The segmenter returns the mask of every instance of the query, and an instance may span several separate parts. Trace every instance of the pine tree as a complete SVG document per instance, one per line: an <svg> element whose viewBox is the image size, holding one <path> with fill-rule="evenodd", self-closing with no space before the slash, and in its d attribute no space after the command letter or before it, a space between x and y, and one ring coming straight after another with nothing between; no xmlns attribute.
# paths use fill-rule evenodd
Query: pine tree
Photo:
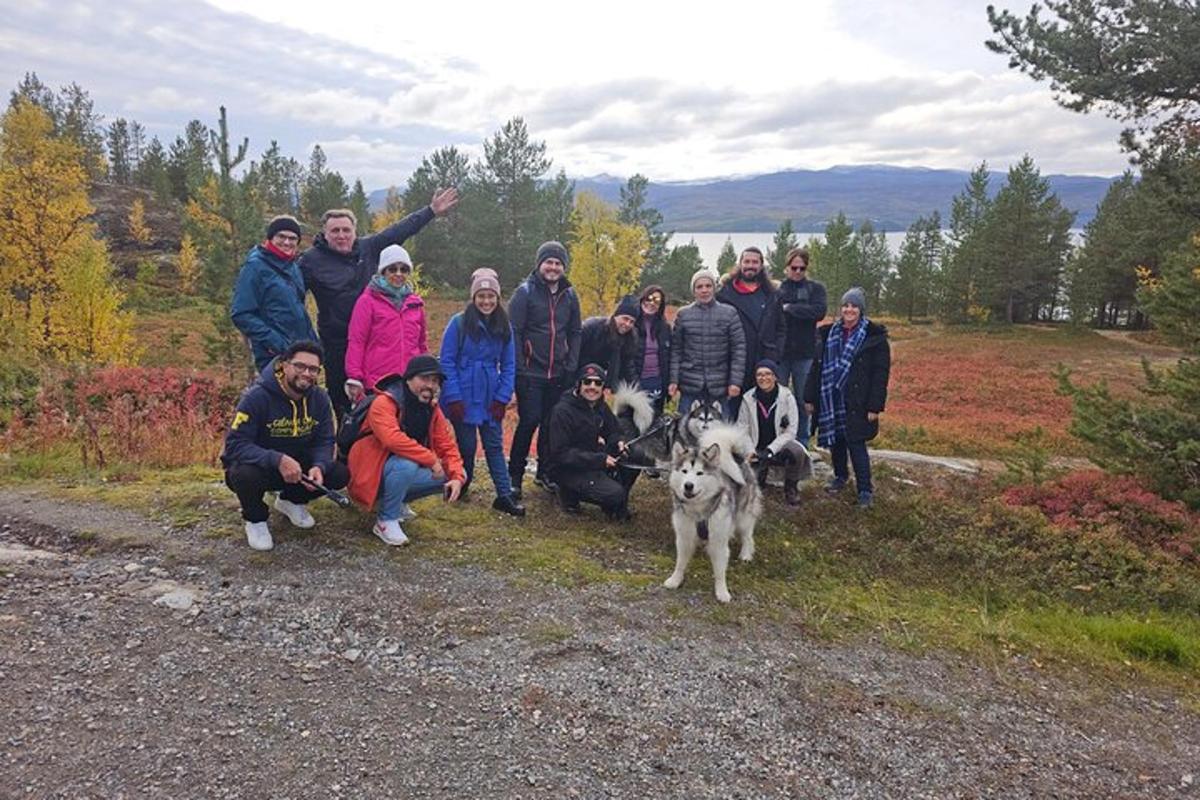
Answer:
<svg viewBox="0 0 1200 800"><path fill-rule="evenodd" d="M154 137L145 148L139 161L133 177L134 183L139 186L153 191L158 200L164 202L171 199L172 193L171 179L168 172L166 152L158 138Z"/></svg>
<svg viewBox="0 0 1200 800"><path fill-rule="evenodd" d="M178 200L184 203L193 198L213 173L211 145L211 132L200 120L190 120L186 127L183 135L177 137L170 147L167 162L167 170L171 185L172 194Z"/></svg>
<svg viewBox="0 0 1200 800"><path fill-rule="evenodd" d="M357 222L357 235L365 235L371 231L371 212L368 198L363 185L361 179L356 179L348 201L348 206L355 215Z"/></svg>
<svg viewBox="0 0 1200 800"><path fill-rule="evenodd" d="M299 183L299 164L295 159L283 156L278 141L272 140L269 147L263 154L260 162L252 163L243 182L265 218L279 214L298 214L300 190Z"/></svg>
<svg viewBox="0 0 1200 800"><path fill-rule="evenodd" d="M863 287L868 299L868 307L878 307L885 278L891 270L892 258L884 232L875 230L873 225L869 220L863 222L855 232L852 241L853 257L849 285Z"/></svg>
<svg viewBox="0 0 1200 800"><path fill-rule="evenodd" d="M987 312L983 305L980 282L984 267L985 246L982 236L984 222L991 207L988 188L989 176L986 162L982 162L971 174L963 191L953 199L948 241L943 255L940 312L943 319L952 322L963 322L973 319L981 319Z"/></svg>
<svg viewBox="0 0 1200 800"><path fill-rule="evenodd" d="M423 265L428 280L456 286L465 286L474 267L480 265L468 263L466 238L469 234L470 227L465 214L456 211L424 228L419 236L411 240L410 254ZM438 149L424 158L409 179L402 197L397 204L398 209L419 209L428 204L436 191L442 188L463 186L469 179L470 165L467 155L452 146ZM400 216L389 216L390 223L400 220Z"/></svg>
<svg viewBox="0 0 1200 800"><path fill-rule="evenodd" d="M731 238L728 236L718 255L717 264L717 270L718 274L723 275L728 273L736 266L738 259L738 254L734 248Z"/></svg>
<svg viewBox="0 0 1200 800"><path fill-rule="evenodd" d="M810 274L825 283L830 298L839 298L851 285L859 270L856 265L858 258L853 238L854 230L843 213L841 211L826 224L823 240L814 247L810 247Z"/></svg>
<svg viewBox="0 0 1200 800"><path fill-rule="evenodd" d="M698 245L693 238L686 244L672 247L662 268L654 273L643 273L642 285L658 284L662 287L669 300L681 301L691 301L690 282L693 274L704 266Z"/></svg>
<svg viewBox="0 0 1200 800"><path fill-rule="evenodd" d="M662 232L663 219L662 214L655 208L648 205L649 179L640 174L634 174L620 190L620 206L618 212L619 222L641 226L646 233L649 244L646 255L645 269L652 272L661 268L665 262L667 255L667 244L673 232Z"/></svg>
<svg viewBox="0 0 1200 800"><path fill-rule="evenodd" d="M786 278L786 264L787 254L798 246L798 241L791 218L784 220L775 234L772 245L768 250L766 259L770 273L781 279Z"/></svg>
<svg viewBox="0 0 1200 800"><path fill-rule="evenodd" d="M106 143L109 161L109 179L118 184L127 185L131 183L135 166L134 162L133 147L128 120L121 118L116 118L109 126L106 133Z"/></svg>
<svg viewBox="0 0 1200 800"><path fill-rule="evenodd" d="M310 155L309 165L302 185L301 206L305 220L314 228L318 228L320 218L327 210L347 207L349 203L349 187L340 173L328 169L326 156L318 143L313 149Z"/></svg>
<svg viewBox="0 0 1200 800"><path fill-rule="evenodd" d="M929 217L921 217L909 227L902 245L894 274L887 283L887 306L894 311L905 315L909 320L930 314L934 303L937 272L942 256L942 234L940 228L940 215L936 211Z"/></svg>

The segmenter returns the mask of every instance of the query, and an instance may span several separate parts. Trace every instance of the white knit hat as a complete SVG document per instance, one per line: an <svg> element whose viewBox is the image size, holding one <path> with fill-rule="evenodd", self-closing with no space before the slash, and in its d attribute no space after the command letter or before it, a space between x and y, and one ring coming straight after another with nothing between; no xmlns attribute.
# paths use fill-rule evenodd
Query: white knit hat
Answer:
<svg viewBox="0 0 1200 800"><path fill-rule="evenodd" d="M405 249L399 245L392 244L386 247L380 253L377 273L383 274L384 269L389 266L394 264L401 263L411 267L413 266L411 258Z"/></svg>
<svg viewBox="0 0 1200 800"><path fill-rule="evenodd" d="M697 281L703 278L706 278L713 282L714 286L719 282L719 276L709 268L705 267L696 271L693 275L690 282L690 289L694 291L695 287Z"/></svg>

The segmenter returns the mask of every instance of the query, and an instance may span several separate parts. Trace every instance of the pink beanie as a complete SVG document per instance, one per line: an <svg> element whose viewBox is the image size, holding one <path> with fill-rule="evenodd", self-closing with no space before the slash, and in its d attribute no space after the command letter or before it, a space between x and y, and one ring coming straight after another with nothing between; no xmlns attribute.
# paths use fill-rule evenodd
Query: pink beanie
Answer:
<svg viewBox="0 0 1200 800"><path fill-rule="evenodd" d="M501 293L499 280L496 271L490 268L483 267L475 270L472 274L471 279L470 295L472 299L478 291L485 290L491 290L495 292L499 298Z"/></svg>

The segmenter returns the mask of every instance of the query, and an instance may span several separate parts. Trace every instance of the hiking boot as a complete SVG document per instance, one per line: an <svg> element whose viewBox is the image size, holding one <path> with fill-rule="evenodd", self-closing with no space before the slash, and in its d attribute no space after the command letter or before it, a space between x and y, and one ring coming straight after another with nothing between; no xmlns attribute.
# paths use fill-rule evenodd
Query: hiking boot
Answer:
<svg viewBox="0 0 1200 800"><path fill-rule="evenodd" d="M801 505L798 487L798 481L785 481L784 486L784 494L785 502L788 507L795 508Z"/></svg>
<svg viewBox="0 0 1200 800"><path fill-rule="evenodd" d="M847 478L835 477L826 485L825 490L826 494L835 495L839 493L847 486L848 482Z"/></svg>
<svg viewBox="0 0 1200 800"><path fill-rule="evenodd" d="M633 520L633 513L626 507L622 507L617 509L606 512L606 515L610 521L617 522L628 522Z"/></svg>
<svg viewBox="0 0 1200 800"><path fill-rule="evenodd" d="M515 517L524 517L526 514L526 508L515 501L511 495L505 495L503 496L497 496L492 505L492 508Z"/></svg>
<svg viewBox="0 0 1200 800"><path fill-rule="evenodd" d="M398 524L410 521L416 518L419 515L406 503L402 503L399 510L399 515L397 519Z"/></svg>
<svg viewBox="0 0 1200 800"><path fill-rule="evenodd" d="M274 508L288 518L293 526L304 529L312 528L315 524L315 520L305 505L294 503L279 496L274 503Z"/></svg>
<svg viewBox="0 0 1200 800"><path fill-rule="evenodd" d="M857 506L862 509L869 509L873 504L873 494L869 491L862 491L858 493Z"/></svg>
<svg viewBox="0 0 1200 800"><path fill-rule="evenodd" d="M582 511L579 501L568 496L565 491L560 489L556 492L560 508L564 513L576 515L581 513Z"/></svg>
<svg viewBox="0 0 1200 800"><path fill-rule="evenodd" d="M554 493L558 491L558 485L547 477L541 476L537 476L534 483L549 492Z"/></svg>
<svg viewBox="0 0 1200 800"><path fill-rule="evenodd" d="M273 540L267 522L247 522L245 524L245 530L249 546L254 550L267 551L273 549Z"/></svg>
<svg viewBox="0 0 1200 800"><path fill-rule="evenodd" d="M405 545L410 541L401 528L398 520L381 520L376 522L373 528L373 533L388 545L397 546Z"/></svg>
<svg viewBox="0 0 1200 800"><path fill-rule="evenodd" d="M510 481L512 487L510 495L514 502L519 503L522 499L522 476L510 476Z"/></svg>

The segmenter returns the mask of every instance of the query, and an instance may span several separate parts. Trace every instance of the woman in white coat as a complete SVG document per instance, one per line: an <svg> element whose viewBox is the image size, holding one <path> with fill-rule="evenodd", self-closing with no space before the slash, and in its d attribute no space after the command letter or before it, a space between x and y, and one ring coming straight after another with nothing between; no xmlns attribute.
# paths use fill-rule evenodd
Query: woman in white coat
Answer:
<svg viewBox="0 0 1200 800"><path fill-rule="evenodd" d="M772 359L764 358L757 363L754 371L755 387L743 395L742 404L737 423L754 449L752 460L760 487L765 488L770 466L781 465L784 469L784 495L787 506L796 507L800 505L798 481L811 476L811 458L806 449L795 437L801 418L796 398L790 389L778 381L778 367Z"/></svg>

